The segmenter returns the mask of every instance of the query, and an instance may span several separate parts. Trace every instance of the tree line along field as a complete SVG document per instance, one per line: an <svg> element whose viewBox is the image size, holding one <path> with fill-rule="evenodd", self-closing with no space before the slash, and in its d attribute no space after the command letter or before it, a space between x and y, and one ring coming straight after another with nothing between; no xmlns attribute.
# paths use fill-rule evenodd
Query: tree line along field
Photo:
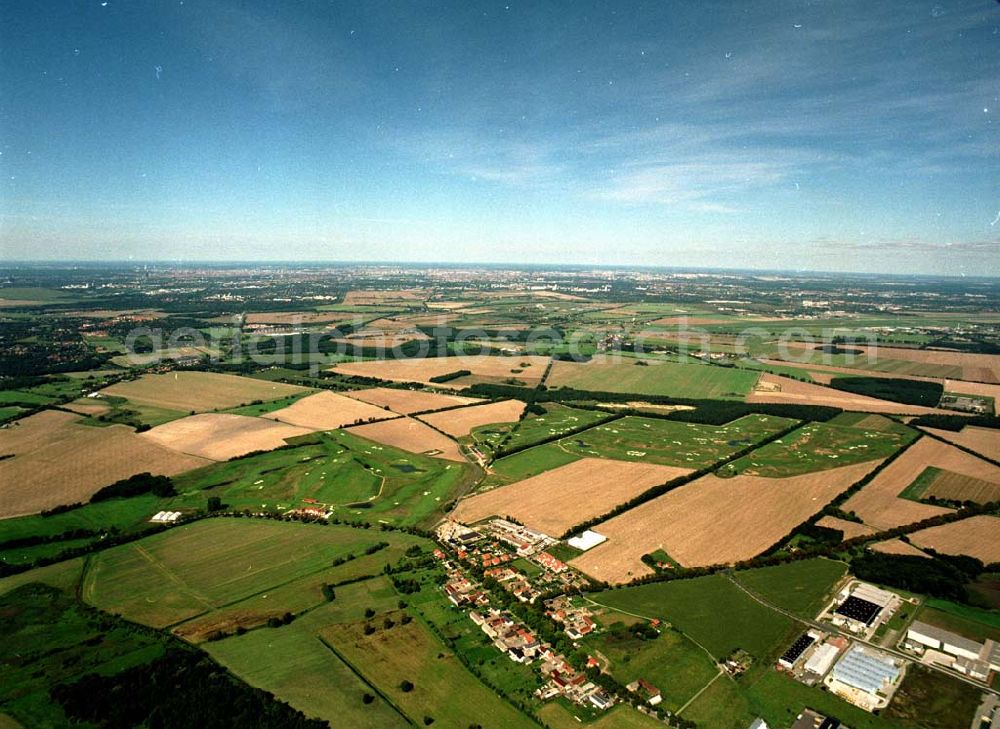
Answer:
<svg viewBox="0 0 1000 729"><path fill-rule="evenodd" d="M659 395L703 399L742 399L751 392L759 376L757 372L707 365L703 363L679 363L632 359L616 360L595 358L587 363L555 362L547 382L550 387L569 387L580 390L648 395Z"/></svg>
<svg viewBox="0 0 1000 729"><path fill-rule="evenodd" d="M843 426L829 423L808 423L779 440L767 444L720 469L717 474L722 478L739 474L778 478L782 478L886 458L917 436L915 432L901 433L886 430L870 431L854 426Z"/></svg>

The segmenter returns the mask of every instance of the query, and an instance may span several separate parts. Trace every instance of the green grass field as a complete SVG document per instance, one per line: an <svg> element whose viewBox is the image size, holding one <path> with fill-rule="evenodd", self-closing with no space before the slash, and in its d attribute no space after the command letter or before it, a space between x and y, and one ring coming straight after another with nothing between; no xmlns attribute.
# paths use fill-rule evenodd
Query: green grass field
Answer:
<svg viewBox="0 0 1000 729"><path fill-rule="evenodd" d="M598 457L698 469L712 464L793 424L794 420L754 414L733 421L723 426L712 426L636 416L628 416L586 430L553 442L527 449L497 460L490 466L493 471L480 485L484 488L502 485L527 478L585 457Z"/></svg>
<svg viewBox="0 0 1000 729"><path fill-rule="evenodd" d="M24 585L0 596L0 628L4 632L0 645L0 714L10 715L25 727L55 727L71 725L60 705L50 698L49 689L58 683L75 681L89 672L112 673L134 666L148 663L162 655L167 638L153 633L135 630L127 624L102 620L95 612L84 609L68 594L43 584Z"/></svg>
<svg viewBox="0 0 1000 729"><path fill-rule="evenodd" d="M203 645L204 649L215 659L245 681L274 694L309 716L326 719L335 725L379 728L407 726L406 720L327 646L320 640L319 632L335 624L362 619L366 607L382 613L395 608L398 596L384 577L339 587L334 602L326 603L280 628L264 628ZM366 692L376 697L371 704L363 704L362 697Z"/></svg>
<svg viewBox="0 0 1000 729"><path fill-rule="evenodd" d="M375 686L417 724L426 723L425 716L444 726L465 727L487 719L497 727L534 727L533 722L504 701L467 671L455 654L449 650L418 620L406 625L397 624L390 629L380 629L368 636L364 635L362 623L334 624L321 631L320 636L330 644L370 683ZM411 681L415 686L410 692L399 687L403 681ZM397 612L392 617L397 620L401 616Z"/></svg>
<svg viewBox="0 0 1000 729"><path fill-rule="evenodd" d="M597 651L609 660L608 669L617 680L626 683L642 678L661 689L664 707L675 712L717 675L718 670L710 655L681 634L667 630L654 640L643 640L632 635L621 624L618 629L613 624L609 629L588 637L582 642L589 652Z"/></svg>
<svg viewBox="0 0 1000 729"><path fill-rule="evenodd" d="M82 587L83 598L94 606L121 614L132 620L155 627L162 627L191 619L326 569L334 559L350 553L359 554L378 541L409 542L414 538L403 535L343 527L240 519L211 519L172 529L141 540L95 554L90 559Z"/></svg>
<svg viewBox="0 0 1000 729"><path fill-rule="evenodd" d="M22 404L26 406L43 405L52 402L53 398L34 392L22 390L0 390L0 405L17 404Z"/></svg>
<svg viewBox="0 0 1000 729"><path fill-rule="evenodd" d="M310 395L317 394L313 391L306 391L297 393L275 400L262 403L236 407L218 411L225 413L250 416L258 416L272 412L287 407L302 398Z"/></svg>
<svg viewBox="0 0 1000 729"><path fill-rule="evenodd" d="M743 474L777 478L793 476L885 458L889 456L912 439L913 435L893 432L868 430L825 423L809 423L781 439L770 443L723 467L716 473L721 477Z"/></svg>
<svg viewBox="0 0 1000 729"><path fill-rule="evenodd" d="M721 426L712 426L659 419L630 416L586 430L558 441L558 447L579 457L600 457L620 460L652 463L696 469L710 465L794 424L793 420L778 417L753 414L743 417Z"/></svg>
<svg viewBox="0 0 1000 729"><path fill-rule="evenodd" d="M760 375L756 372L697 363L650 363L646 366L636 364L637 360L625 358L616 362L604 362L596 360L583 364L571 363L556 363L548 381L550 387L568 387L581 390L647 395L657 395L699 399L743 399L753 388Z"/></svg>
<svg viewBox="0 0 1000 729"><path fill-rule="evenodd" d="M764 662L781 649L782 644L791 634L795 625L792 620L758 603L720 574L703 577L665 582L607 591L594 596L596 602L619 610L649 617L657 617L669 622L721 660L740 647Z"/></svg>
<svg viewBox="0 0 1000 729"><path fill-rule="evenodd" d="M541 415L530 414L518 423L507 423L482 426L473 430L472 435L475 441L495 450L497 444L505 437L509 435L503 449L523 448L595 423L608 418L609 414L566 406L556 403L544 403L545 414Z"/></svg>
<svg viewBox="0 0 1000 729"><path fill-rule="evenodd" d="M801 617L813 619L831 596L834 588L847 572L847 564L827 559L817 558L738 572L733 575L739 583L764 600Z"/></svg>
<svg viewBox="0 0 1000 729"><path fill-rule="evenodd" d="M933 598L929 598L914 618L960 634L974 640L982 642L988 639L1000 642L1000 612L982 609Z"/></svg>

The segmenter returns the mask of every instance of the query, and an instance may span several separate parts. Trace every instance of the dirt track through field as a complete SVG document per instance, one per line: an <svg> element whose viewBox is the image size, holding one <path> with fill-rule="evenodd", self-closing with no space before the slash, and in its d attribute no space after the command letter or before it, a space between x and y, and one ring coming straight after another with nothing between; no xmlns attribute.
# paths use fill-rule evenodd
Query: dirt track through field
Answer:
<svg viewBox="0 0 1000 729"><path fill-rule="evenodd" d="M1000 482L1000 469L990 464L949 445L925 436L887 467L859 492L850 498L842 507L846 511L854 511L867 525L883 530L912 523L935 516L952 512L948 509L901 498L899 494L917 479L929 465L991 482Z"/></svg>
<svg viewBox="0 0 1000 729"><path fill-rule="evenodd" d="M643 555L661 549L683 566L702 566L735 562L756 556L771 546L876 466L877 460L788 478L767 478L741 475L725 479L710 474L591 528L609 539L570 562L588 575L613 583L622 583L652 571L640 560Z"/></svg>
<svg viewBox="0 0 1000 729"><path fill-rule="evenodd" d="M55 411L43 411L0 431L0 455L15 455L0 461L0 518L33 513L60 505L87 500L101 487L142 472L164 475L173 475L205 465L211 461L170 450L137 435L128 426L116 425L101 427L81 425L79 416Z"/></svg>
<svg viewBox="0 0 1000 729"><path fill-rule="evenodd" d="M223 461L255 451L267 451L286 445L286 439L313 431L308 429L255 417L227 414L206 413L175 420L156 427L138 436L149 441L177 451L217 461Z"/></svg>
<svg viewBox="0 0 1000 729"><path fill-rule="evenodd" d="M454 437L459 437L467 435L476 427L497 423L509 423L518 421L525 407L525 403L517 399L504 401L462 408L439 413L420 416L421 420Z"/></svg>

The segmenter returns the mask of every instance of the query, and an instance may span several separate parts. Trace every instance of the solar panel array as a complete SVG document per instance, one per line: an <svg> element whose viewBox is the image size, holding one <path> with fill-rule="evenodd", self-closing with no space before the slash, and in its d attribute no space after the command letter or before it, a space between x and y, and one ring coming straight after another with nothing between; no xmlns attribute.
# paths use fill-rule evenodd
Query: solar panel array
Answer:
<svg viewBox="0 0 1000 729"><path fill-rule="evenodd" d="M816 639L807 633L800 636L788 649L782 656L780 660L792 666L804 652Z"/></svg>
<svg viewBox="0 0 1000 729"><path fill-rule="evenodd" d="M877 693L885 681L893 682L898 676L900 670L893 665L874 656L864 653L857 649L853 649L846 654L834 668L833 677L843 683L872 694Z"/></svg>

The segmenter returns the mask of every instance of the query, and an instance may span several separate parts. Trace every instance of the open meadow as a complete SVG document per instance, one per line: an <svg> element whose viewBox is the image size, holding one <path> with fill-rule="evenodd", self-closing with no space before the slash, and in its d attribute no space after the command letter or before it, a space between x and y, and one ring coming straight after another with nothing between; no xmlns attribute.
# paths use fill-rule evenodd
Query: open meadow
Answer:
<svg viewBox="0 0 1000 729"><path fill-rule="evenodd" d="M742 399L750 393L759 376L757 372L715 366L703 363L679 363L608 357L594 359L585 363L558 361L554 363L547 383L549 387L566 387L593 392L610 392L698 399L714 398L729 399Z"/></svg>
<svg viewBox="0 0 1000 729"><path fill-rule="evenodd" d="M875 467L875 461L786 478L769 478L742 475L729 478L708 474L591 528L609 539L571 561L571 565L598 579L613 583L625 582L653 571L641 561L642 556L660 549L681 565L691 567L732 563L749 559L768 549Z"/></svg>
<svg viewBox="0 0 1000 729"><path fill-rule="evenodd" d="M120 614L133 621L160 628L183 622L328 568L333 559L350 554L358 555L377 542L398 539L393 535L341 526L326 526L238 519L210 519L171 529L144 539L97 553L91 560L82 587L82 595L87 602L102 609Z"/></svg>

